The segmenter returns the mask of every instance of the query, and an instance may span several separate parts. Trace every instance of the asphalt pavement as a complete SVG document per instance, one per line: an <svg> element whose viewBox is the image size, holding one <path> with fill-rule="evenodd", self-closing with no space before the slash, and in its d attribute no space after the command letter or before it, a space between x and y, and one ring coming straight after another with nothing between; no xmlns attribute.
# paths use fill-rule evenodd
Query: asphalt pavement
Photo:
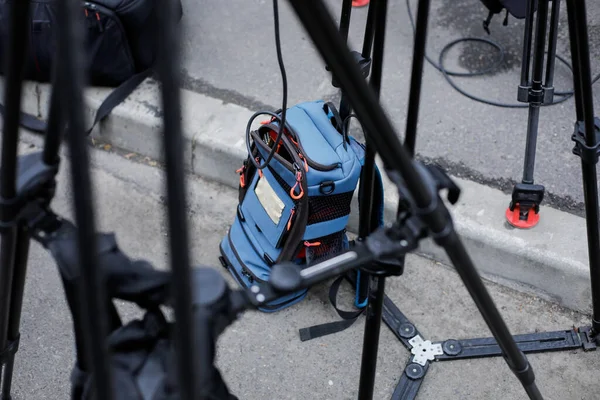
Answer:
<svg viewBox="0 0 600 400"><path fill-rule="evenodd" d="M364 319L360 318L352 327L338 334L305 342L299 340L298 329L320 323L335 321L337 317L327 298L327 284L314 286L305 301L274 314L247 312L226 331L219 341L218 364L231 390L241 399L255 400L312 399L351 399L357 396ZM115 232L120 248L132 259L147 259L158 268L166 268L168 257L168 231L165 223L164 172L155 161L130 154L118 154L111 151L93 151L93 190L98 228L105 232ZM69 378L74 355L70 319L55 264L47 252L34 242L31 249L22 320L22 337L14 375L14 400L67 399L69 392ZM456 273L451 268L421 257L409 256L405 274L388 280L386 293L416 325L425 338L435 341L490 336L489 331ZM498 358L436 363L431 366L417 399L524 399L525 393L502 359ZM191 258L194 265L210 265L225 273L218 263L218 245L233 219L238 198L235 190L189 174L187 184ZM595 400L600 392L598 353L577 351L529 355L541 391L548 400L582 399ZM513 334L568 329L586 324L590 317L486 281L489 290ZM374 399L389 399L410 356L385 325L381 331ZM57 196L51 207L65 218L72 218L71 189L69 182L69 162L67 158L62 165ZM120 305L126 320L139 317L139 311L133 307ZM345 286L340 294L340 306L347 308L352 297ZM35 147L23 144L22 151L36 151Z"/></svg>
<svg viewBox="0 0 600 400"><path fill-rule="evenodd" d="M275 51L272 0L191 1L184 0L184 88L257 110L280 108L282 100L282 82ZM425 160L437 162L453 174L511 192L513 183L522 179L528 109L503 108L483 104L464 97L451 87L440 72L426 63L417 144L418 155ZM489 37L481 25L488 13L479 0L439 0L432 2L427 51L433 62L438 62L440 51L453 40L468 37L492 39L504 50L503 63L491 73L479 77L455 78L458 85L474 95L498 102L515 104L520 77L521 50L524 22L510 17L507 26L501 25L505 15L497 15L493 20ZM574 101L570 99L566 102L541 109L535 180L547 188L545 204L581 215L583 211L583 195L580 160L572 154L573 144L571 140L575 118ZM331 85L331 78L311 41L286 1L280 1L282 51L289 85L288 104L317 99L339 101L339 91ZM412 31L405 0L389 1L382 93L382 102L401 136L404 132L412 56ZM483 42L463 42L449 50L444 65L453 71L474 72L493 64L499 55L498 50ZM600 3L587 0L592 72L600 74ZM352 49L361 50L367 8L352 10L350 45ZM566 8L563 0L559 28L558 54L570 61ZM572 79L568 68L558 61L554 81L557 90L572 90ZM332 15L338 21L342 1L326 0ZM594 93L595 103L600 102L600 90L596 84ZM416 14L416 0L411 0L412 10Z"/></svg>

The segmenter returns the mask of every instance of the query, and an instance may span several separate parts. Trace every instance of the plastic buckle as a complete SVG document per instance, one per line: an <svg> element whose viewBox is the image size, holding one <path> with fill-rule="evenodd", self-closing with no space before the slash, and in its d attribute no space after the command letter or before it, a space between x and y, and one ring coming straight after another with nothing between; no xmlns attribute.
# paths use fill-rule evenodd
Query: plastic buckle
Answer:
<svg viewBox="0 0 600 400"><path fill-rule="evenodd" d="M517 228L526 229L534 227L539 221L539 207L544 197L545 188L541 185L519 183L514 187L512 195L512 200L506 212L506 218L511 225Z"/></svg>
<svg viewBox="0 0 600 400"><path fill-rule="evenodd" d="M591 147L586 144L585 125L583 121L579 121L576 123L572 139L575 143L573 150L573 154L579 156L584 162L589 163L597 164L599 159L600 149L600 119L595 116L594 122L595 128L596 142L595 146Z"/></svg>

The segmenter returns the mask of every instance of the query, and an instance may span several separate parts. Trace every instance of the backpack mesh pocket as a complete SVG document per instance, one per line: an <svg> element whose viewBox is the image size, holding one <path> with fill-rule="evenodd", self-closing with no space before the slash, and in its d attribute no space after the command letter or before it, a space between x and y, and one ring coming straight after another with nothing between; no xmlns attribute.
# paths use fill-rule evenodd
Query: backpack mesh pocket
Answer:
<svg viewBox="0 0 600 400"><path fill-rule="evenodd" d="M336 256L344 250L346 241L345 230L337 232L314 240L312 245L306 247L306 261L307 265L319 262L330 257Z"/></svg>

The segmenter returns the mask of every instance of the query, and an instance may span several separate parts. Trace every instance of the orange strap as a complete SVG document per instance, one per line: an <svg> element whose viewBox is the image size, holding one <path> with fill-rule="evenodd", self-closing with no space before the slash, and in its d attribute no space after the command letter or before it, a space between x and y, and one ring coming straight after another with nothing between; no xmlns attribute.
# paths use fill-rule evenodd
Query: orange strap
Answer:
<svg viewBox="0 0 600 400"><path fill-rule="evenodd" d="M244 166L243 166L237 170L235 172L240 174L240 185L243 189L245 186L245 179L244 172L246 168L245 164Z"/></svg>
<svg viewBox="0 0 600 400"><path fill-rule="evenodd" d="M287 230L289 231L291 227L292 220L295 213L295 208L292 208L290 217L289 218L287 225Z"/></svg>
<svg viewBox="0 0 600 400"><path fill-rule="evenodd" d="M307 241L304 242L305 247L316 247L321 245L321 242L315 242L311 243Z"/></svg>

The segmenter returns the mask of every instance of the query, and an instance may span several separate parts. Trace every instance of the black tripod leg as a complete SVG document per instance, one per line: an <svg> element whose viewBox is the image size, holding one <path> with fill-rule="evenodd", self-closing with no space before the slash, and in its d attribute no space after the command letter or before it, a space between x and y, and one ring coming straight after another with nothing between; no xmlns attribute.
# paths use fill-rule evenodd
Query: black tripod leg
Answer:
<svg viewBox="0 0 600 400"><path fill-rule="evenodd" d="M340 33L346 42L348 38L352 6L352 0L343 0L342 7L340 22ZM343 121L350 113L350 105L346 97L342 92L340 103L339 112Z"/></svg>
<svg viewBox="0 0 600 400"><path fill-rule="evenodd" d="M546 76L544 84L547 93L544 99L548 102L552 102L554 93L553 81L555 68L558 33L560 12L560 0L552 0L552 11L550 23L550 29L548 39L549 39L546 72Z"/></svg>
<svg viewBox="0 0 600 400"><path fill-rule="evenodd" d="M374 384L375 379L378 350L383 308L385 284L385 277L379 277L375 276L370 278L371 287L369 292L369 299L367 308L366 319L363 343L363 349L360 378L359 394L358 398L361 400L369 400L373 398Z"/></svg>
<svg viewBox="0 0 600 400"><path fill-rule="evenodd" d="M567 8L571 51L573 62L574 90L576 102L577 116L576 132L573 136L576 142L575 153L581 157L586 218L593 312L591 336L596 338L597 343L600 330L600 240L598 202L598 187L596 165L598 161L598 130L594 115L593 95L592 91L586 7L584 1L567 0Z"/></svg>
<svg viewBox="0 0 600 400"><path fill-rule="evenodd" d="M534 185L534 171L538 132L540 109L544 103L545 95L545 89L543 85L546 38L548 21L548 0L540 0L538 8L534 47L532 81L524 87L522 81L528 77L529 60L524 58L529 52L531 33L526 31L524 46L521 85L519 89L520 100L529 102L529 109L522 181L513 188L512 200L506 213L507 220L512 225L518 228L531 228L539 222L539 206L543 198L545 188L540 185ZM526 29L532 29L533 22L531 11L527 18Z"/></svg>
<svg viewBox="0 0 600 400"><path fill-rule="evenodd" d="M535 377L526 357L518 348L500 314L493 302L468 254L452 226L451 216L429 181L425 180L420 168L400 142L397 135L379 103L373 90L368 87L360 75L360 71L352 64L350 54L336 30L335 24L321 0L289 0L297 15L322 56L339 80L341 87L345 90L358 117L372 135L373 142L385 165L389 176L399 188L406 188L410 194L422 219L426 224L438 244L444 247L457 269L471 295L502 350L508 364L519 379L531 399L543 399L535 383ZM428 15L422 15L423 21L427 23ZM419 0L424 3L430 0Z"/></svg>
<svg viewBox="0 0 600 400"><path fill-rule="evenodd" d="M534 184L533 178L537 140L539 116L540 107L543 102L543 86L542 81L543 77L545 53L545 42L547 30L548 4L548 0L540 0L537 17L533 63L532 86L531 84L529 115L524 171L522 182L526 184Z"/></svg>
<svg viewBox="0 0 600 400"><path fill-rule="evenodd" d="M416 143L416 139L418 120L418 113L420 101L425 47L426 47L428 16L430 3L427 1L419 1L417 12L417 22L413 48L413 60L411 78L411 82L409 98L405 136L405 146L411 156L414 156Z"/></svg>
<svg viewBox="0 0 600 400"><path fill-rule="evenodd" d="M13 276L13 280L10 305L10 310L8 328L8 341L11 343L19 341L20 333L20 324L27 265L29 251L30 239L27 230L20 226L17 233L17 243L15 255L15 268ZM10 396L14 363L15 359L15 353L13 352L8 357L3 374L1 400L10 400Z"/></svg>
<svg viewBox="0 0 600 400"><path fill-rule="evenodd" d="M443 238L438 238L437 242L442 245L461 278L502 351L504 358L513 372L521 382L530 399L539 399L543 398L536 385L534 373L525 355L518 347L495 304L458 236L455 231L451 231Z"/></svg>
<svg viewBox="0 0 600 400"><path fill-rule="evenodd" d="M372 36L366 31L363 46L363 57L370 57L372 54L364 54L365 51L373 49L372 75L369 83L378 97L381 89L382 73L386 23L387 5L387 0L376 0L369 4L369 16L372 20L367 22L367 28L374 30ZM370 133L365 131L366 144L364 165L362 170L360 190L359 235L358 240L363 240L377 228L377 222L372 219L376 215L374 207L375 155L375 151L369 138ZM369 280L371 276L362 270L358 276L358 281L356 306L360 307L365 304L369 295L368 291L370 286Z"/></svg>
<svg viewBox="0 0 600 400"><path fill-rule="evenodd" d="M519 90L520 91L524 90L526 93L530 84L529 79L529 74L531 55L532 33L532 27L535 11L534 12L534 2L538 0L527 0L527 15L525 20L522 61L521 70L521 84Z"/></svg>
<svg viewBox="0 0 600 400"><path fill-rule="evenodd" d="M0 353L7 351L10 306L14 269L14 264L17 235L15 219L18 211L16 200L17 196L16 183L18 143L18 132L20 120L20 110L22 95L22 77L27 49L29 25L28 20L30 1L25 1L14 2L7 17L8 29L7 41L3 44L6 51L5 80L6 84L4 96L5 109L2 133L2 153L0 175L0 235L1 239L0 252Z"/></svg>
<svg viewBox="0 0 600 400"><path fill-rule="evenodd" d="M359 276L358 301L362 301L364 295L368 295L360 379L359 394L359 399L372 399L374 387L377 358L385 292L385 276L371 276L363 271ZM374 207L375 151L369 140L370 132L366 131L367 145L361 185L361 205L359 229L360 239L364 239L378 227L373 221ZM373 69L370 84L378 98L379 97L381 86L384 48L385 40L387 9L387 0L378 0L370 6L375 6L374 22L375 29L373 44Z"/></svg>

